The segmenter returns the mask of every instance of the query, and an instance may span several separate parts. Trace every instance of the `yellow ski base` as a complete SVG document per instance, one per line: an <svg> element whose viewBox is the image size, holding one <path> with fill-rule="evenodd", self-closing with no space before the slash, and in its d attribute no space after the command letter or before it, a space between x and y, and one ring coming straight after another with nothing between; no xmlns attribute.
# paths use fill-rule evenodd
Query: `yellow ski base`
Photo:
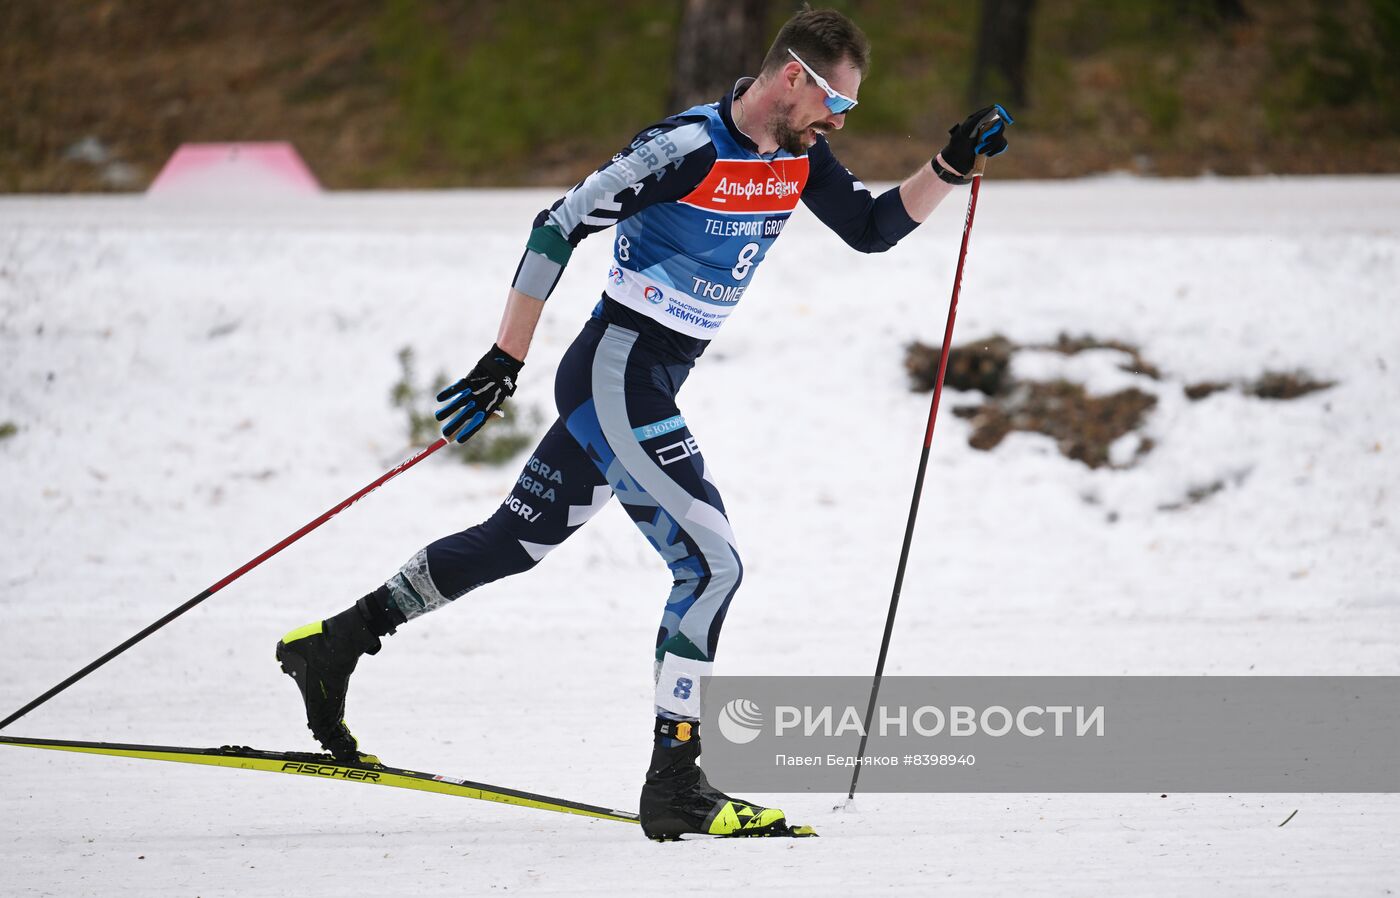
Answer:
<svg viewBox="0 0 1400 898"><path fill-rule="evenodd" d="M340 762L325 754L262 751L242 746L226 746L214 749L37 739L0 736L1 745L261 771L363 783L428 792L629 823L639 823L637 814L500 787L374 763Z"/></svg>

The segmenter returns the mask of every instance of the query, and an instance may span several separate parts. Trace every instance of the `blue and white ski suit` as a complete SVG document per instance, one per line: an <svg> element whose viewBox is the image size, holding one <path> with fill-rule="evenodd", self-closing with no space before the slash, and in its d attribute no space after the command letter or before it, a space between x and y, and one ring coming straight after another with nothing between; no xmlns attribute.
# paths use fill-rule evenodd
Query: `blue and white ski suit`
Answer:
<svg viewBox="0 0 1400 898"><path fill-rule="evenodd" d="M745 78L721 102L692 108L640 132L627 147L538 216L512 285L541 301L553 292L574 246L587 235L615 225L614 257L600 301L560 364L554 389L559 417L542 439L505 502L484 523L438 540L418 552L387 584L395 603L409 620L446 604L476 587L534 566L615 496L675 575L656 640L657 715L696 720L700 713L700 679L710 673L725 612L742 579L743 565L718 488L708 474L703 455L675 400L695 361L742 298L799 199L851 246L863 252L883 252L916 227L894 188L876 197L834 157L823 136L803 155L758 152L755 143L734 125L732 100L753 82Z"/></svg>

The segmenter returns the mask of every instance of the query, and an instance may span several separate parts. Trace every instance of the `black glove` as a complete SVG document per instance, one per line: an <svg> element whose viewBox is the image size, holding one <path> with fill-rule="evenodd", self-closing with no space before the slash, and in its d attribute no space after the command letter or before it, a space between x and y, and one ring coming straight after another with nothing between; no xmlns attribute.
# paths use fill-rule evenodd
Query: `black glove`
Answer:
<svg viewBox="0 0 1400 898"><path fill-rule="evenodd" d="M934 169L941 179L950 184L966 184L971 181L977 155L995 156L1006 150L1007 142L1004 132L1006 125L1014 124L1012 117L999 103L976 111L962 122L949 129L950 139L932 163Z"/></svg>
<svg viewBox="0 0 1400 898"><path fill-rule="evenodd" d="M442 432L447 439L463 443L479 429L489 415L497 411L504 401L515 392L517 376L524 364L493 344L491 350L481 359L467 376L440 392L436 397L437 401L447 403L435 413L435 418L440 422L455 414L451 421L442 427Z"/></svg>

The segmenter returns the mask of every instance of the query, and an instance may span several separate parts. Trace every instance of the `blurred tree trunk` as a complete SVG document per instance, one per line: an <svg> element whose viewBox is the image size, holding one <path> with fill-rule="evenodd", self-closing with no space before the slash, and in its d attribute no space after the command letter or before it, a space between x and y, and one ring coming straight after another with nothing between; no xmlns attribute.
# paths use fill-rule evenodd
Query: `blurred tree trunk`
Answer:
<svg viewBox="0 0 1400 898"><path fill-rule="evenodd" d="M668 110L675 113L698 103L714 102L731 89L736 79L744 75L755 75L768 48L770 36L766 32L767 13L772 5L771 0L682 0L682 15L676 43L674 72Z"/></svg>
<svg viewBox="0 0 1400 898"><path fill-rule="evenodd" d="M970 104L978 107L993 102L1007 102L1015 107L1027 105L1027 72L1031 25L1036 0L981 0L978 36L969 95Z"/></svg>
<svg viewBox="0 0 1400 898"><path fill-rule="evenodd" d="M1225 25L1249 21L1250 17L1241 0L1176 0L1174 7L1178 17L1201 25Z"/></svg>

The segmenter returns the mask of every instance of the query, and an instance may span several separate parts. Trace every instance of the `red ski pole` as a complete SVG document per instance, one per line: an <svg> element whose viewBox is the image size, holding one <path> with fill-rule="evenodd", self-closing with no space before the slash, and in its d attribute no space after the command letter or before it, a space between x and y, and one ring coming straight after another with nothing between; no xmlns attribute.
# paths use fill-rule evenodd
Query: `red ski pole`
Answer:
<svg viewBox="0 0 1400 898"><path fill-rule="evenodd" d="M445 440L440 438L410 458L391 469L372 482L228 575L33 700L0 722L0 730L43 704L213 595L245 574L323 524L342 511L396 476L412 467L445 445Z"/></svg>
<svg viewBox="0 0 1400 898"><path fill-rule="evenodd" d="M975 164L950 304L927 425L895 580L863 729L847 800L853 800L875 711L913 536L949 354L965 261L981 183L987 157L978 154ZM996 122L998 115L993 113L978 127L979 134Z"/></svg>

